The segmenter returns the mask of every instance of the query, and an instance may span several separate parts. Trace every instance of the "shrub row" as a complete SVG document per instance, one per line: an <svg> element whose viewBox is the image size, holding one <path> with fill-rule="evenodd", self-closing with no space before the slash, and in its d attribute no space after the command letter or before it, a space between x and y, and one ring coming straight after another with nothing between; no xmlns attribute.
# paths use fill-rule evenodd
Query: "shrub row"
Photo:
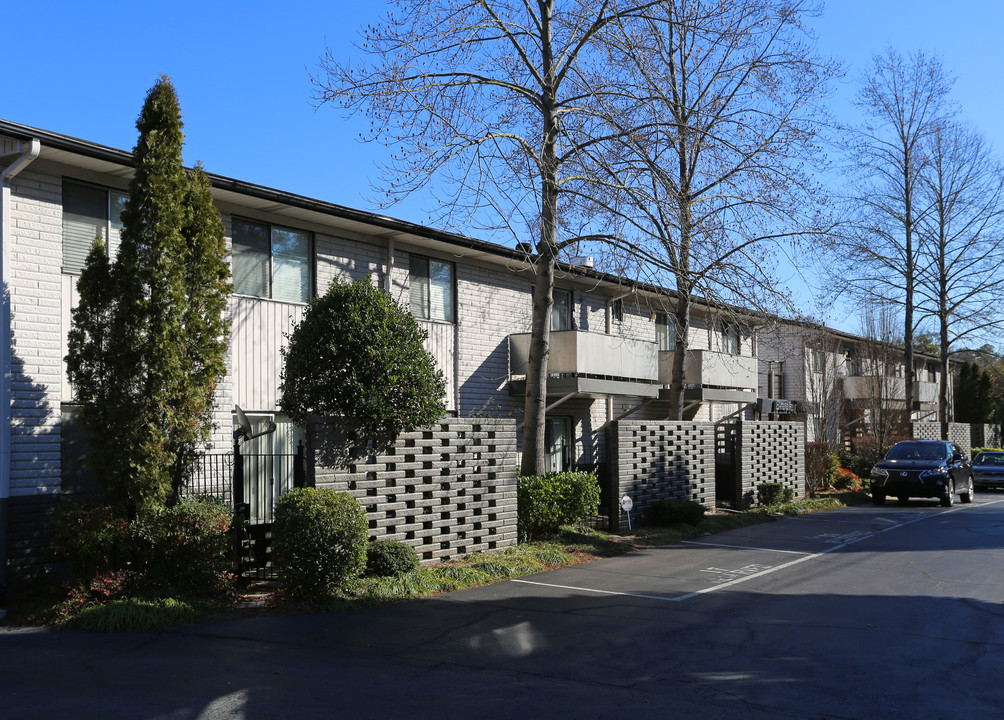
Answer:
<svg viewBox="0 0 1004 720"><path fill-rule="evenodd" d="M517 495L518 501L518 532L521 540L538 537L556 532L562 525L573 524L597 512L600 498L600 487L594 474L585 472L561 472L535 476L525 476L518 479Z"/></svg>
<svg viewBox="0 0 1004 720"><path fill-rule="evenodd" d="M233 511L215 499L194 498L187 499L172 507L153 510L129 522L116 516L108 506L69 502L61 511L58 519L55 547L71 584L91 584L94 578L126 571L132 576L131 585L145 589L171 590L198 595L212 595L232 591L235 578L230 571L232 566L230 531Z"/></svg>

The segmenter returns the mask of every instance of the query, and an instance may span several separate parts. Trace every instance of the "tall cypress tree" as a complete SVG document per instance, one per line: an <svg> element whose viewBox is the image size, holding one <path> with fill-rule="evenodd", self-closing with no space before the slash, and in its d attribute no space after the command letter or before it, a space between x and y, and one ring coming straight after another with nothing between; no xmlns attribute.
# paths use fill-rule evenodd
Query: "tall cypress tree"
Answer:
<svg viewBox="0 0 1004 720"><path fill-rule="evenodd" d="M221 218L213 203L209 180L200 163L190 174L185 204L186 216L182 231L186 246L183 282L186 296L182 350L186 369L179 392L175 426L171 444L174 461L171 473L172 499L176 499L183 485L189 480L200 446L208 441L212 425L213 397L219 380L225 373L226 338L229 329L225 313L232 288L230 270L226 255L225 234Z"/></svg>
<svg viewBox="0 0 1004 720"><path fill-rule="evenodd" d="M105 243L99 235L92 246L77 284L79 300L71 315L71 326L67 338L68 347L67 372L75 391L75 400L87 406L104 406L103 400L110 386L107 350L110 321L114 300L111 283L111 269Z"/></svg>
<svg viewBox="0 0 1004 720"><path fill-rule="evenodd" d="M81 307L74 315L74 330L82 339L69 347L68 366L73 387L90 390L77 394L84 408L84 417L92 429L91 462L113 505L127 518L176 499L210 427L213 390L223 373L227 331L223 313L229 292L229 270L226 266L222 222L212 205L208 180L200 168L189 178L182 166L183 134L179 102L171 82L163 75L149 92L136 125L140 135L134 151L135 172L122 218L123 227L119 252L109 276L110 299L81 295ZM101 334L81 324L101 307L108 309L100 319ZM100 275L100 258L94 258L81 278ZM102 357L99 364L91 366L85 351Z"/></svg>

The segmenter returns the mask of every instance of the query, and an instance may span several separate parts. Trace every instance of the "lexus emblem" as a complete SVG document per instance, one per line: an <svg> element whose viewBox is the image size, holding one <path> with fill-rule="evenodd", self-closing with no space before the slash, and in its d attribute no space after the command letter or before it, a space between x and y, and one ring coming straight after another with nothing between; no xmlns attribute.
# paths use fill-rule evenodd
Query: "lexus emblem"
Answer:
<svg viewBox="0 0 1004 720"><path fill-rule="evenodd" d="M901 472L901 477L907 477L908 475L908 473L906 472Z"/></svg>

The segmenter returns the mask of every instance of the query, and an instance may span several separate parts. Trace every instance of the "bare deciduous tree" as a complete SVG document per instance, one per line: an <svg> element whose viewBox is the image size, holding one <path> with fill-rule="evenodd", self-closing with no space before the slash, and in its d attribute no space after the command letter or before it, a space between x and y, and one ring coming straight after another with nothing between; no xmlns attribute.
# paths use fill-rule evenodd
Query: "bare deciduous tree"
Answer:
<svg viewBox="0 0 1004 720"><path fill-rule="evenodd" d="M817 139L825 114L819 104L838 69L833 61L816 57L802 17L816 9L816 3L749 0L728 3L715 0L667 0L652 8L645 17L619 23L605 38L612 54L629 59L633 70L621 93L609 96L608 124L623 130L589 151L594 175L603 181L602 190L590 185L598 212L608 214L618 235L611 248L621 255L620 264L651 275L652 281L675 290L676 337L669 417L681 420L684 409L684 370L694 297L719 306L723 314L734 304L772 312L789 305L787 291L772 277L777 242L825 232L817 212L825 195L815 185L809 169L819 161Z"/></svg>
<svg viewBox="0 0 1004 720"><path fill-rule="evenodd" d="M861 300L893 302L902 310L907 396L912 398L914 390L913 364L916 293L921 264L918 224L930 208L922 196L921 175L926 166L925 141L939 125L949 108L948 94L953 83L938 60L919 53L905 58L893 50L873 58L871 70L863 79L857 102L867 117L866 122L852 130L845 139L851 163L849 181L854 190L847 197L850 216L845 230L834 244L838 284L855 292Z"/></svg>
<svg viewBox="0 0 1004 720"><path fill-rule="evenodd" d="M920 250L920 273L917 291L920 322L929 317L936 323L940 345L941 379L939 390L939 417L946 422L952 420L952 405L949 400L951 376L949 364L952 349L961 342L989 338L1004 325L1004 286L997 276L1004 257L1004 169L984 138L976 131L957 123L945 122L927 138L925 155L928 159L921 181L921 194L930 210L919 222L918 229L923 239Z"/></svg>
<svg viewBox="0 0 1004 720"><path fill-rule="evenodd" d="M525 409L525 436L522 472L532 474L543 472L549 329L555 262L562 249L590 232L581 207L571 208L594 180L582 173L590 165L584 154L632 128L612 125L598 109L616 107L615 97L631 87L631 67L606 39L614 26L631 26L660 4L654 0L399 0L381 23L366 28L360 48L373 64L344 64L329 48L313 81L316 101L363 113L372 123L364 140L380 140L400 149L385 170L387 198L392 201L433 184L441 197L443 211L435 221L455 225L488 227L519 240L529 232L537 233L534 296Z"/></svg>
<svg viewBox="0 0 1004 720"><path fill-rule="evenodd" d="M848 368L848 377L857 376L860 385L857 398L864 435L868 440L868 451L880 456L897 440L903 437L910 415L906 383L910 367L904 363L905 355L896 330L896 316L890 304L879 303L863 309L861 340L856 349L858 355L853 359L857 366Z"/></svg>

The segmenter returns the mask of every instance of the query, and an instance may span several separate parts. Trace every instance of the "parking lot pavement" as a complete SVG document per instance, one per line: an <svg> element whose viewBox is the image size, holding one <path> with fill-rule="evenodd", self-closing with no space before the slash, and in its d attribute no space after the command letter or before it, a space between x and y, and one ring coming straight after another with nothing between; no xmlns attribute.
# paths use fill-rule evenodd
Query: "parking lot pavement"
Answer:
<svg viewBox="0 0 1004 720"><path fill-rule="evenodd" d="M821 512L785 519L780 522L753 526L637 553L624 557L579 565L511 581L515 585L528 586L510 591L546 597L573 593L596 596L606 595L642 598L656 602L680 603L693 600L701 596L811 563L831 554L851 549L864 550L868 543L879 542L888 533L922 522L932 521L945 514L979 507L979 502L973 505L958 505L947 510L933 503L879 507L868 505ZM1004 500L992 497L981 504L995 504Z"/></svg>

